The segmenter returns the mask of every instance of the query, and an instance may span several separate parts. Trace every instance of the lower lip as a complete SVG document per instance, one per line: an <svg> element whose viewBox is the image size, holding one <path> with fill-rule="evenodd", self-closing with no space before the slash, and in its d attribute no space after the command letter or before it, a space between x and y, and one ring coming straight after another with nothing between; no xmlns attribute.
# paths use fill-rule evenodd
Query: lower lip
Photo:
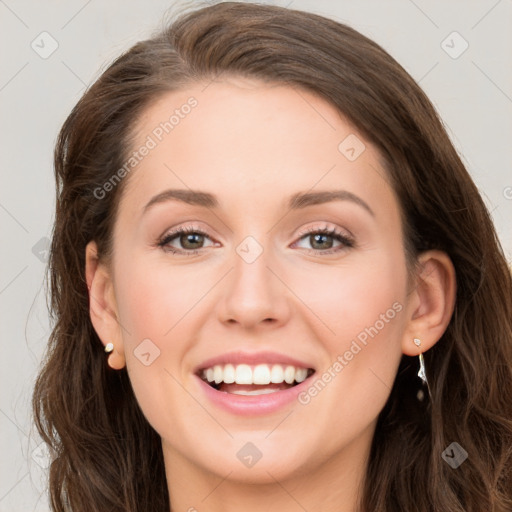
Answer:
<svg viewBox="0 0 512 512"><path fill-rule="evenodd" d="M216 405L231 413L243 416L248 416L268 414L279 410L296 400L299 394L308 387L311 381L311 376L306 379L301 383L287 389L266 394L256 395L243 395L233 394L216 390L200 378L196 376L204 393L208 399Z"/></svg>

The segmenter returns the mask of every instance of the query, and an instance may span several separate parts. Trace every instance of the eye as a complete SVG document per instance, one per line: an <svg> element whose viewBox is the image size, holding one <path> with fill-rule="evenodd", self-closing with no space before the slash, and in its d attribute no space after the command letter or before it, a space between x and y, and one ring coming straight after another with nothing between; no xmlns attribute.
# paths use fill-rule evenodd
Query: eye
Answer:
<svg viewBox="0 0 512 512"><path fill-rule="evenodd" d="M305 248L310 252L324 254L329 254L339 252L347 248L355 247L353 238L337 230L337 229L326 227L322 229L314 228L309 229L301 233L300 241L304 239L314 248L312 249ZM337 247L333 247L334 241L340 242Z"/></svg>
<svg viewBox="0 0 512 512"><path fill-rule="evenodd" d="M211 238L202 230L193 226L180 227L166 233L157 243L164 251L189 256L197 254L205 247L205 240L211 240ZM317 228L312 228L300 233L299 243L304 239L311 244L312 249L305 248L308 252L318 254L328 254L340 252L355 245L352 237L341 232L333 228L326 227L321 229ZM181 247L177 247L174 245L177 241ZM338 242L338 246L334 246L334 241ZM215 246L214 242L209 246Z"/></svg>
<svg viewBox="0 0 512 512"><path fill-rule="evenodd" d="M208 235L203 231L192 226L180 227L170 232L167 232L158 242L158 246L163 248L166 252L170 252L176 254L180 254L193 255L199 253L200 249L204 248L204 243L205 239L210 239ZM180 243L181 248L171 245L171 243L176 241Z"/></svg>

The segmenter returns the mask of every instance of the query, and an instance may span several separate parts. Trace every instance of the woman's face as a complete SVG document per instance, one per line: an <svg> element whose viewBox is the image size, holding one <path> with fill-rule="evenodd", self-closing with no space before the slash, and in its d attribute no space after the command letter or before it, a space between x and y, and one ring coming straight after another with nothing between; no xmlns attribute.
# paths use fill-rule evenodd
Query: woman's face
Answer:
<svg viewBox="0 0 512 512"><path fill-rule="evenodd" d="M241 481L264 482L307 473L331 463L360 463L366 457L378 415L389 395L400 360L406 324L407 276L398 203L374 148L325 101L306 91L237 78L195 86L165 95L145 112L125 172L128 177L115 224L112 275L115 310L121 328L116 349L123 351L134 392L147 419L161 437L167 465L192 468ZM217 390L202 379L217 379Z"/></svg>

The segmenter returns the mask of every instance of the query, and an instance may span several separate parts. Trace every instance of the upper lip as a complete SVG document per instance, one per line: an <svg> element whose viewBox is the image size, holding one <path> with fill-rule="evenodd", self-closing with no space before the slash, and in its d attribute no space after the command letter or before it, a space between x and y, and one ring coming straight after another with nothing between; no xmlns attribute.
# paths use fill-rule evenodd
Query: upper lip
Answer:
<svg viewBox="0 0 512 512"><path fill-rule="evenodd" d="M309 369L316 369L310 364L299 360L286 355L268 351L252 352L248 352L234 351L236 352L231 352L207 359L196 367L194 373L198 372L205 369L210 368L216 365L233 364L233 365L242 364L254 365L261 364L276 364L287 365Z"/></svg>

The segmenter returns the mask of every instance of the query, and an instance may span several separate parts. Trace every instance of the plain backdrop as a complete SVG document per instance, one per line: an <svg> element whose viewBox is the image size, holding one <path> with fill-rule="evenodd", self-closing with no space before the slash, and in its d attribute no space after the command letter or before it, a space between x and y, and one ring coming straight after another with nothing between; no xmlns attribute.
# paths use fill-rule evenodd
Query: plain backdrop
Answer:
<svg viewBox="0 0 512 512"><path fill-rule="evenodd" d="M0 426L0 512L49 511L45 482L48 459L32 424L30 406L32 387L50 330L43 285L48 243L51 232L55 196L52 164L53 148L59 128L85 89L116 56L160 27L165 14L214 2L118 0L103 2L97 0L35 1L0 0L1 72L0 76L1 154L0 222L2 233L0 274L1 341ZM359 0L286 0L267 3L315 12L351 25L383 46L419 82L438 110L455 145L492 213L498 233L509 261L512 253L512 0L447 1L443 0Z"/></svg>

